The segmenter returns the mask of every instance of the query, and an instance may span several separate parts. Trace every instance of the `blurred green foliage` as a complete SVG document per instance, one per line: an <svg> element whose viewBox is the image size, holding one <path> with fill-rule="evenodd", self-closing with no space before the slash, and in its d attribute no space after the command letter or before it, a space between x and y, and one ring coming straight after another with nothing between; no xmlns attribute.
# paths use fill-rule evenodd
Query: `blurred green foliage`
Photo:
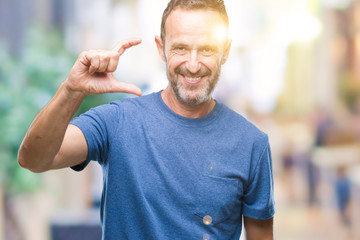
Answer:
<svg viewBox="0 0 360 240"><path fill-rule="evenodd" d="M0 45L0 137L0 182L3 186L5 190L5 194L14 194L32 191L41 186L41 174L36 174L22 168L18 165L17 158L17 152L23 138L28 128L36 114L48 103L60 85L62 81L66 79L67 75L73 64L77 56L66 51L64 45L61 35L56 31L51 31L37 27L33 27L27 32L26 43L22 52L22 56L17 59L13 58L7 51L4 45ZM108 95L88 96L79 109L78 114L87 110L91 107L110 101L113 98L121 98L123 95L114 95L110 97Z"/></svg>
<svg viewBox="0 0 360 240"><path fill-rule="evenodd" d="M17 59L13 58L6 50L4 46L0 45L0 89L0 160L1 164L0 173L0 179L7 194L12 194L30 191L35 189L41 185L40 175L32 173L20 167L17 162L17 151L23 137L32 120L38 111L50 100L60 83L66 76L66 72L71 67L74 57L64 51L59 34L56 31L50 32L37 28L33 28L28 31L24 48L21 57Z"/></svg>

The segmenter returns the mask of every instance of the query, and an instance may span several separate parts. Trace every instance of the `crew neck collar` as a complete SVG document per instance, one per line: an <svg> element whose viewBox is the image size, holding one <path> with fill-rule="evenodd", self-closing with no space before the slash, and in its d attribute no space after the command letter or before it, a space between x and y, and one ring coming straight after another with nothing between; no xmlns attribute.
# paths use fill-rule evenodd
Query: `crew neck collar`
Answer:
<svg viewBox="0 0 360 240"><path fill-rule="evenodd" d="M158 105L161 110L167 114L164 114L170 118L170 119L179 123L179 124L186 125L191 127L195 127L202 126L209 124L218 116L222 108L222 104L217 101L215 101L215 105L209 114L199 118L190 118L182 116L176 113L167 106L163 100L161 96L161 91L160 91L156 93L156 99L159 104Z"/></svg>

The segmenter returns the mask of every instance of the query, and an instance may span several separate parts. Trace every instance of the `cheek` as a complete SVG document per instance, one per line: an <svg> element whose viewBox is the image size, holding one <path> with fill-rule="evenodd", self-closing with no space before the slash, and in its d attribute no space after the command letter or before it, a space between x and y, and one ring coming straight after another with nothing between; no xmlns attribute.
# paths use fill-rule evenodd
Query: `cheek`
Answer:
<svg viewBox="0 0 360 240"><path fill-rule="evenodd" d="M180 58L182 57L174 56L169 56L167 59L167 66L168 70L173 71L178 67L185 63L184 59Z"/></svg>
<svg viewBox="0 0 360 240"><path fill-rule="evenodd" d="M167 67L169 72L173 73L176 68L186 63L187 59L187 57L171 53L168 53L166 57ZM207 68L213 72L213 73L219 70L221 65L221 60L219 56L213 56L211 57L200 57L199 60L202 66Z"/></svg>
<svg viewBox="0 0 360 240"><path fill-rule="evenodd" d="M207 59L207 61L203 61L203 65L212 71L213 74L220 69L221 64L220 61L222 60L218 59Z"/></svg>

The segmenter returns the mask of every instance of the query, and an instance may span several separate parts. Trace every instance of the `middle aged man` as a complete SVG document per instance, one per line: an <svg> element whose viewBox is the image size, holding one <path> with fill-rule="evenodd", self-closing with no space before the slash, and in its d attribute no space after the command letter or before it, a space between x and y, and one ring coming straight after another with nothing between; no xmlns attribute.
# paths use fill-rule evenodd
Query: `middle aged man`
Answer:
<svg viewBox="0 0 360 240"><path fill-rule="evenodd" d="M101 206L101 219L104 239L154 239L158 240L169 239L239 239L242 229L243 216L247 239L273 239L273 218L274 212L272 166L268 137L241 116L210 97L220 75L221 66L226 62L230 47L230 40L218 34L219 30L228 28L228 19L223 0L171 0L164 12L160 36L155 39L161 58L165 61L169 85L162 91L145 96L115 102L94 108L69 123L82 101L87 95L111 92L128 92L141 96L141 90L133 85L116 81L111 73L116 70L119 58L127 48L139 44L141 40L131 39L120 42L113 50L92 50L81 53L63 84L50 102L37 116L30 127L19 150L19 165L36 172L68 167L81 171L91 160L95 160L102 166L104 178Z"/></svg>

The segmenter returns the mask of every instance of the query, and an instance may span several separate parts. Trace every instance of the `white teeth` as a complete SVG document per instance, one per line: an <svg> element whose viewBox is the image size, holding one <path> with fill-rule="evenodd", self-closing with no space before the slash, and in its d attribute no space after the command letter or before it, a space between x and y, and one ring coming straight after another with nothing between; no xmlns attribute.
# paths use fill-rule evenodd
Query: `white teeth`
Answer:
<svg viewBox="0 0 360 240"><path fill-rule="evenodd" d="M185 77L187 81L191 82L195 82L201 79L199 78L201 77L193 78L189 77Z"/></svg>

